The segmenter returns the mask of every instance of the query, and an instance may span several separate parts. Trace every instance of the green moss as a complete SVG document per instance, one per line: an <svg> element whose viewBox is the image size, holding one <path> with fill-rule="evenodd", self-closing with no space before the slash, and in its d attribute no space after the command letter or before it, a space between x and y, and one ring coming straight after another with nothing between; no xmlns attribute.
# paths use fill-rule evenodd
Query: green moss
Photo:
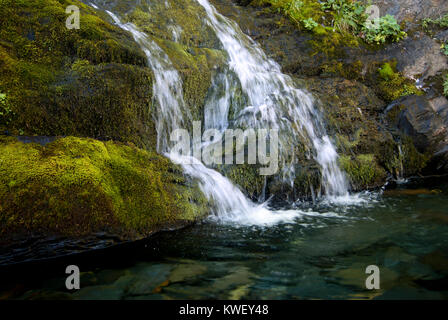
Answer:
<svg viewBox="0 0 448 320"><path fill-rule="evenodd" d="M334 32L333 28L323 27L319 27L314 29L313 40L309 41L314 50L314 55L320 53L320 52L330 57L340 57L345 56L345 47L356 47L359 45L358 40L356 37L349 33L342 33Z"/></svg>
<svg viewBox="0 0 448 320"><path fill-rule="evenodd" d="M390 102L395 100L401 97L415 94L420 95L424 93L416 87L414 81L405 77L400 73L396 71L396 61L393 62L387 62L382 65L378 70L379 77L377 87L380 95L386 102Z"/></svg>
<svg viewBox="0 0 448 320"><path fill-rule="evenodd" d="M198 3L188 0L180 0L178 1L170 1L170 6L166 7L164 2L155 2L143 1L126 15L126 20L133 23L141 30L148 34L168 56L174 67L181 75L183 82L184 99L194 120L200 120L203 115L203 109L207 92L211 85L212 70L222 65L225 57L222 51L212 49L219 43L213 31L202 24L200 17L204 14Z"/></svg>
<svg viewBox="0 0 448 320"><path fill-rule="evenodd" d="M11 109L9 105L8 99L6 95L0 92L0 129L3 127L7 127L10 122L13 121L14 116L14 112Z"/></svg>
<svg viewBox="0 0 448 320"><path fill-rule="evenodd" d="M89 7L79 1L59 0L34 0L24 1L0 0L0 15L9 18L0 20L0 91L8 96L8 105L15 117L3 128L14 134L41 135L74 135L134 142L140 146L146 146L141 142L149 140L153 133L148 123L150 108L152 81L150 71L146 66L146 58L132 39L130 35L103 20ZM76 4L81 10L81 29L67 30L65 23L67 16L64 9L71 4Z"/></svg>
<svg viewBox="0 0 448 320"><path fill-rule="evenodd" d="M390 122L391 123L397 123L400 114L402 110L403 110L406 108L405 106L400 104L401 105L396 105L391 108L387 114L387 118Z"/></svg>
<svg viewBox="0 0 448 320"><path fill-rule="evenodd" d="M239 187L246 195L255 200L261 196L265 182L265 176L259 175L259 166L246 164L239 165L227 166L224 168L219 168L225 175L229 179Z"/></svg>
<svg viewBox="0 0 448 320"><path fill-rule="evenodd" d="M351 139L345 135L344 135L340 133L336 134L336 140L338 149L349 151L356 148L360 143L361 141L361 135L362 135L364 131L361 127L360 129L356 130L353 139Z"/></svg>
<svg viewBox="0 0 448 320"><path fill-rule="evenodd" d="M411 138L407 136L401 136L401 144L393 141L388 141L380 146L378 152L382 157L380 163L384 167L392 174L396 177L408 177L420 174L426 167L431 157L431 153L424 154L420 153L415 147Z"/></svg>
<svg viewBox="0 0 448 320"><path fill-rule="evenodd" d="M363 80L362 70L363 72L363 64L360 60L350 63L344 63L340 61L333 60L329 62L322 65L322 71L321 75L325 75L340 76L346 79L355 80Z"/></svg>
<svg viewBox="0 0 448 320"><path fill-rule="evenodd" d="M206 202L197 186L191 186L185 179L178 168L171 164L169 160L151 152L113 142L102 142L95 140L69 137L57 140L43 147L36 144L24 144L11 138L1 138L0 146L0 237L6 237L18 233L22 234L43 232L67 235L82 235L94 232L105 231L132 238L144 237L159 229L183 224L194 221L207 214Z"/></svg>
<svg viewBox="0 0 448 320"><path fill-rule="evenodd" d="M339 160L341 166L347 174L350 179L351 183L355 190L359 190L367 188L375 187L382 184L385 178L386 172L378 164L373 154L362 154L355 157L345 156L341 156Z"/></svg>
<svg viewBox="0 0 448 320"><path fill-rule="evenodd" d="M317 195L320 191L320 187L322 180L321 172L318 167L312 167L304 166L306 167L296 168L294 183L294 199L301 198L311 198Z"/></svg>
<svg viewBox="0 0 448 320"><path fill-rule="evenodd" d="M392 68L390 64L391 63L385 63L379 70L380 77L384 80L387 81L391 80L396 77L396 73Z"/></svg>
<svg viewBox="0 0 448 320"><path fill-rule="evenodd" d="M376 20L378 28L372 27L365 12L366 8L360 1L348 0L263 0L255 0L250 3L256 6L271 6L272 10L284 14L300 29L312 32L314 37L312 43L317 52L323 52L328 55L337 55L345 47L357 47L361 41L369 44L382 44L388 41L398 41L406 37L406 33L402 31L394 17L389 14Z"/></svg>
<svg viewBox="0 0 448 320"><path fill-rule="evenodd" d="M209 47L213 47L216 42L216 38L213 31L203 25L202 19L204 16L204 12L196 1L186 0L172 0L168 1L169 5L167 8L165 1L157 1L141 0L133 7L122 11L123 16L126 15L125 19L132 22L149 35L154 36L160 39L174 41L174 34L176 26L178 35L176 41L190 48Z"/></svg>
<svg viewBox="0 0 448 320"><path fill-rule="evenodd" d="M175 68L179 71L183 81L184 99L188 106L193 119L197 120L202 119L205 100L208 91L211 85L211 80L212 74L209 65L206 53L201 50L189 50L189 48L176 42L166 40L164 41L156 38L156 40L164 52L166 52L173 64Z"/></svg>
<svg viewBox="0 0 448 320"><path fill-rule="evenodd" d="M406 177L418 174L422 172L422 171L427 165L432 156L429 152L425 154L420 153L415 147L413 142L410 137L402 137L402 156L404 167L404 174Z"/></svg>

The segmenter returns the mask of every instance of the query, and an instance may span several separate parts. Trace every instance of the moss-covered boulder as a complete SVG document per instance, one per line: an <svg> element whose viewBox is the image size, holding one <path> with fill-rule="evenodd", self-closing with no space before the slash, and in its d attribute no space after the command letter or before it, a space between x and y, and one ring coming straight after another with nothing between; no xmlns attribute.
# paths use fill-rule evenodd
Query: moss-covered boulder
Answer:
<svg viewBox="0 0 448 320"><path fill-rule="evenodd" d="M0 121L0 129L18 135L71 135L132 142L139 146L147 148L154 144L154 131L151 124L152 74L147 65L146 57L129 34L111 24L90 7L79 1L34 0L24 1L1 0L0 5L0 16L9 18L0 20L0 93L5 94L9 110L8 121ZM80 8L80 30L66 28L66 7L73 4Z"/></svg>
<svg viewBox="0 0 448 320"><path fill-rule="evenodd" d="M100 232L118 236L124 239L136 239L145 237L159 230L183 226L204 217L208 214L206 201L198 187L183 176L181 170L167 159L152 152L139 149L134 146L113 142L101 142L96 140L71 137L58 139L44 146L33 143L24 144L13 138L2 137L0 143L0 239L6 241L12 237L41 234L47 235L82 236Z"/></svg>
<svg viewBox="0 0 448 320"><path fill-rule="evenodd" d="M355 157L350 157L345 155L341 156L339 160L341 168L346 172L350 180L352 187L356 190L360 190L368 188L372 188L377 187L384 184L385 179L387 175L385 169L378 165L378 161L373 154L362 154Z"/></svg>

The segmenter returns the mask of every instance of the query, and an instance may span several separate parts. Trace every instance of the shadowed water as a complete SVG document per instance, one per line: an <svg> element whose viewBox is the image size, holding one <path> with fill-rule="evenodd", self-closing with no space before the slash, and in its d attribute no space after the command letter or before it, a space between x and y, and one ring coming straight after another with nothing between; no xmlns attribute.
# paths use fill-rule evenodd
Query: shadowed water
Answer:
<svg viewBox="0 0 448 320"><path fill-rule="evenodd" d="M312 207L302 204L297 215L293 219L268 226L248 226L208 221L181 231L161 234L148 241L123 250L112 249L102 254L83 259L75 256L67 259L48 275L43 277L38 265L33 268L44 279L28 280L22 274L10 275L14 283L4 292L0 294L4 297L32 299L48 298L89 299L312 299L319 298L342 299L448 299L448 185L443 185L421 190L400 190L387 193L381 197L372 194L359 196L369 201L344 206L322 203ZM65 288L64 264L79 264L81 271L81 290L70 293ZM373 264L379 266L381 273L381 290L365 290L366 267Z"/></svg>

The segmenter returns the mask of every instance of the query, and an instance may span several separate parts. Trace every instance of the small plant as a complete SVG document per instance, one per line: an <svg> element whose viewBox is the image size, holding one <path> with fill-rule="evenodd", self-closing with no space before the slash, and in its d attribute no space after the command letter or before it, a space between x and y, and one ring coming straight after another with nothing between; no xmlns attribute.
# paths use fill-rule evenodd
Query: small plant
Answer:
<svg viewBox="0 0 448 320"><path fill-rule="evenodd" d="M448 56L448 43L445 43L441 45L441 49L443 54L447 56Z"/></svg>
<svg viewBox="0 0 448 320"><path fill-rule="evenodd" d="M4 124L7 125L12 121L13 113L13 112L10 107L7 100L6 94L0 93L0 124Z"/></svg>
<svg viewBox="0 0 448 320"><path fill-rule="evenodd" d="M333 27L334 27L343 32L351 32L357 33L360 29L366 19L365 11L365 7L357 1L337 0L328 0L321 3L322 10L327 11L333 12Z"/></svg>
<svg viewBox="0 0 448 320"><path fill-rule="evenodd" d="M395 42L399 41L407 37L406 32L402 31L400 26L394 16L390 15L386 15L376 20L374 24L378 27L373 27L372 25L363 27L364 38L367 43L376 44L381 44L385 43L389 40Z"/></svg>
<svg viewBox="0 0 448 320"><path fill-rule="evenodd" d="M313 20L313 18L308 18L310 19L306 19L302 21L304 25L305 29L310 30L312 30L318 26L318 23Z"/></svg>
<svg viewBox="0 0 448 320"><path fill-rule="evenodd" d="M336 33L340 35L339 39L357 39L361 38L366 42L370 44L382 44L388 41L399 41L407 36L393 16L389 15L375 19L370 19L366 11L366 7L364 1L349 0L257 0L256 4L270 4L274 10L285 15L300 27L318 34L322 36L331 33ZM331 36L322 38L326 38L334 38Z"/></svg>
<svg viewBox="0 0 448 320"><path fill-rule="evenodd" d="M295 0L290 2L285 5L284 10L289 11L298 11L302 8L303 4L303 2L299 0Z"/></svg>
<svg viewBox="0 0 448 320"><path fill-rule="evenodd" d="M428 18L423 20L422 23L423 28L427 31L428 31L433 28L437 28L441 29L448 28L448 15L445 15L445 16L438 19L432 19Z"/></svg>
<svg viewBox="0 0 448 320"><path fill-rule="evenodd" d="M447 98L448 96L448 76L446 76L444 80L443 86L444 92L444 94Z"/></svg>

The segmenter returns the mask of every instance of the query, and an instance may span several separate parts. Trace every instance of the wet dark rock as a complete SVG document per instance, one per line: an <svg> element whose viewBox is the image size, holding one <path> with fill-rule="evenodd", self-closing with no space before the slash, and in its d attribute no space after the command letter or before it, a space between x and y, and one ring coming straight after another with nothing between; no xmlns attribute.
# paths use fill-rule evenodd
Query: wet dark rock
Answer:
<svg viewBox="0 0 448 320"><path fill-rule="evenodd" d="M360 57L365 65L377 61L386 61L393 60L397 61L397 70L403 73L405 77L417 80L417 79L424 80L435 75L443 70L448 69L448 63L446 57L441 52L439 43L421 31L409 36L401 42L389 45L385 49L375 52L368 53L365 57Z"/></svg>
<svg viewBox="0 0 448 320"><path fill-rule="evenodd" d="M426 96L414 96L416 95L402 98L394 102L387 109L385 113L391 115L398 107L399 113L395 118L391 116L387 117L396 127L401 132L412 138L415 146L421 152L429 152L435 156L434 161L438 162L437 169L447 170L446 160L448 159L448 101L445 97L429 98Z"/></svg>
<svg viewBox="0 0 448 320"><path fill-rule="evenodd" d="M444 30L439 32L434 36L434 40L435 39L443 43L448 42L448 30Z"/></svg>
<svg viewBox="0 0 448 320"><path fill-rule="evenodd" d="M27 143L37 143L41 145L42 146L44 146L56 140L59 137L49 136L17 136L17 138L20 142Z"/></svg>

